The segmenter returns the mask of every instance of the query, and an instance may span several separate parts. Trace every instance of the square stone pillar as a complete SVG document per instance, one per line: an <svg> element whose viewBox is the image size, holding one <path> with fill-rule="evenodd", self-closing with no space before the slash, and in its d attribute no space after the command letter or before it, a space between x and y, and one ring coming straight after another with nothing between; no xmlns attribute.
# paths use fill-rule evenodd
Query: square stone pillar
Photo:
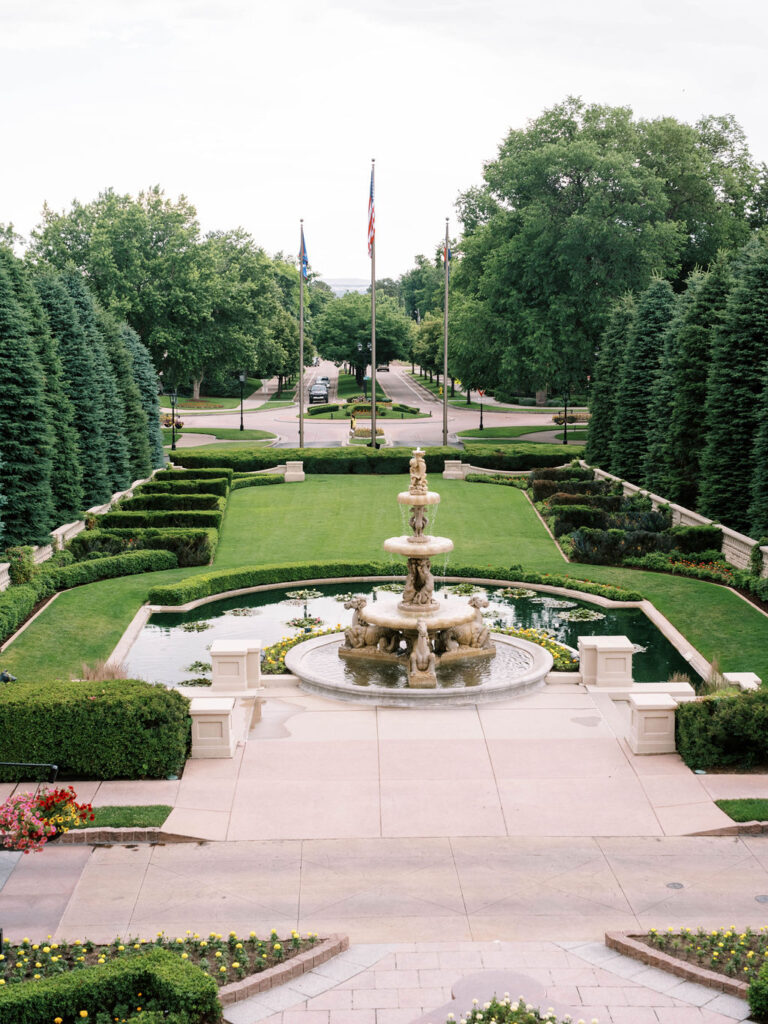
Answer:
<svg viewBox="0 0 768 1024"><path fill-rule="evenodd" d="M190 714L192 719L191 758L230 758L234 756L236 745L233 727L233 712L235 699L231 697L196 697L190 701Z"/></svg>
<svg viewBox="0 0 768 1024"><path fill-rule="evenodd" d="M444 466L444 470L442 475L443 479L464 479L464 473L461 460L445 460Z"/></svg>
<svg viewBox="0 0 768 1024"><path fill-rule="evenodd" d="M668 694L630 694L631 720L627 741L633 753L639 755L674 753L676 749L675 742L675 712L678 702Z"/></svg>
<svg viewBox="0 0 768 1024"><path fill-rule="evenodd" d="M303 482L305 479L305 475L303 469L303 461L287 461L286 463L285 482Z"/></svg>
<svg viewBox="0 0 768 1024"><path fill-rule="evenodd" d="M260 687L260 666L261 640L223 639L212 642L210 650L212 665L212 689L232 691Z"/></svg>
<svg viewBox="0 0 768 1024"><path fill-rule="evenodd" d="M579 636L578 646L582 679L585 685L612 687L632 686L632 667L633 645L627 636Z"/></svg>

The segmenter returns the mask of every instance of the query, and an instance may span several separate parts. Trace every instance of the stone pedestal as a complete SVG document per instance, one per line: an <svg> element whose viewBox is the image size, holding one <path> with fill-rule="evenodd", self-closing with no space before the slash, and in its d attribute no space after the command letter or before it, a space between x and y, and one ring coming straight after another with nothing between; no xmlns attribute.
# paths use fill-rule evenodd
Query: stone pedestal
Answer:
<svg viewBox="0 0 768 1024"><path fill-rule="evenodd" d="M293 482L303 482L305 479L305 475L303 469L303 461L286 461L286 470L284 479L286 483Z"/></svg>
<svg viewBox="0 0 768 1024"><path fill-rule="evenodd" d="M747 672L727 672L722 674L724 679L729 683L738 687L743 691L756 691L760 689L761 685L761 679L755 673Z"/></svg>
<svg viewBox="0 0 768 1024"><path fill-rule="evenodd" d="M190 714L192 719L191 758L230 758L234 756L236 744L233 727L233 714L235 699L231 697L196 697L190 703Z"/></svg>
<svg viewBox="0 0 768 1024"><path fill-rule="evenodd" d="M675 752L675 711L678 704L673 697L663 694L632 694L630 698L631 722L627 741L633 753L637 755L662 754Z"/></svg>
<svg viewBox="0 0 768 1024"><path fill-rule="evenodd" d="M408 672L408 687L418 689L427 689L436 688L437 683L434 671L417 671Z"/></svg>
<svg viewBox="0 0 768 1024"><path fill-rule="evenodd" d="M464 473L461 460L446 460L444 466L444 470L442 475L443 479L464 479Z"/></svg>
<svg viewBox="0 0 768 1024"><path fill-rule="evenodd" d="M584 636L579 638L578 646L582 678L585 685L618 687L616 686L632 686L632 666L633 644L626 636Z"/></svg>
<svg viewBox="0 0 768 1024"><path fill-rule="evenodd" d="M210 650L212 665L212 680L211 689L232 691L258 688L261 684L260 658L262 645L260 640L217 640L212 643Z"/></svg>

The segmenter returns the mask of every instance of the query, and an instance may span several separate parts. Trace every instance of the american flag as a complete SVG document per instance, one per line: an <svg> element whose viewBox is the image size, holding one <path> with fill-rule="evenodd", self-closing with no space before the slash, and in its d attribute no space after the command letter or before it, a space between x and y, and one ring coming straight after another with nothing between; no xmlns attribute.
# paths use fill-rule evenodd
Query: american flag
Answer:
<svg viewBox="0 0 768 1024"><path fill-rule="evenodd" d="M308 257L304 237L303 224L301 230L301 240L299 257L300 261L302 277L306 280L308 279Z"/></svg>
<svg viewBox="0 0 768 1024"><path fill-rule="evenodd" d="M369 197L368 212L368 256L372 256L375 237L375 220L374 197L374 170L372 166Z"/></svg>

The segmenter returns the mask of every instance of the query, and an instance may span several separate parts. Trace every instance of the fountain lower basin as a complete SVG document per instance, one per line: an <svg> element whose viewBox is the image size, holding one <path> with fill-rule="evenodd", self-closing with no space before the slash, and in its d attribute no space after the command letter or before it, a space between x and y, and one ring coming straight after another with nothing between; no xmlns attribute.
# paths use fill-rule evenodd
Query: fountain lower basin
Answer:
<svg viewBox="0 0 768 1024"><path fill-rule="evenodd" d="M388 659L381 661L375 658L347 661L340 658L338 653L344 641L344 633L337 633L314 638L296 646L287 652L285 660L287 670L299 678L302 690L341 700L385 706L416 707L456 704L474 704L502 700L533 692L543 687L553 664L551 653L523 639L492 633L496 657L463 659L450 664L450 659L442 659L436 688L426 689L409 687L405 659Z"/></svg>

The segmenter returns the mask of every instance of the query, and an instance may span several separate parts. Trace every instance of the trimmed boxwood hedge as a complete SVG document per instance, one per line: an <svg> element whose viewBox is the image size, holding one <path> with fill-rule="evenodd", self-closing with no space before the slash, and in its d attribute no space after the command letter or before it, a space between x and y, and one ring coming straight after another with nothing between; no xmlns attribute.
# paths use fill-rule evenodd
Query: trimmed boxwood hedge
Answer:
<svg viewBox="0 0 768 1024"><path fill-rule="evenodd" d="M139 680L33 682L22 680L4 685L0 711L0 762L56 763L63 775L77 778L110 779L162 778L171 773L180 773L188 752L190 730L189 701L177 691ZM18 768L0 768L0 780L15 781L18 777Z"/></svg>
<svg viewBox="0 0 768 1024"><path fill-rule="evenodd" d="M258 486L265 486L285 483L285 477L281 474L258 474L239 477L234 479L232 485L232 490Z"/></svg>
<svg viewBox="0 0 768 1024"><path fill-rule="evenodd" d="M167 950L151 949L147 952L127 955L100 965L93 965L29 983L4 986L0 991L0 1018L4 1024L49 1024L57 1018L78 1022L85 1011L88 1021L95 1021L99 1014L105 1014L109 1020L126 1018L140 1005L143 1017L155 1011L178 1024L217 1024L222 1018L216 983L201 969Z"/></svg>
<svg viewBox="0 0 768 1024"><path fill-rule="evenodd" d="M715 694L699 700L680 704L676 710L676 745L681 757L689 767L704 769L723 767L734 767L745 769L768 764L768 691L761 690L732 696L719 696Z"/></svg>
<svg viewBox="0 0 768 1024"><path fill-rule="evenodd" d="M721 550L723 537L721 526L707 525L693 526L677 525L672 528L671 532L674 538L674 547L686 554L694 553L714 549Z"/></svg>
<svg viewBox="0 0 768 1024"><path fill-rule="evenodd" d="M212 493L176 493L172 492L164 494L141 494L129 499L125 499L120 502L119 511L130 511L185 510L195 511L200 510L214 510L223 511L226 504L226 497L222 497Z"/></svg>
<svg viewBox="0 0 768 1024"><path fill-rule="evenodd" d="M648 553L670 551L674 546L674 539L670 533L640 530L605 529L582 527L573 532L571 536L571 556L575 561L592 564L609 565L619 565L625 556L640 557Z"/></svg>
<svg viewBox="0 0 768 1024"><path fill-rule="evenodd" d="M99 530L83 531L67 544L67 548L78 560L95 557L95 553L103 552L104 556L120 552L129 547L133 550L163 550L173 552L177 557L179 567L206 565L212 562L220 536L216 529L195 529L173 528L159 529L147 528L135 529L117 528L110 530Z"/></svg>
<svg viewBox="0 0 768 1024"><path fill-rule="evenodd" d="M534 501L544 501L556 493L563 493L598 495L607 493L609 486L608 482L597 480L562 480L534 479L531 485Z"/></svg>
<svg viewBox="0 0 768 1024"><path fill-rule="evenodd" d="M215 472L208 468L200 466L193 469L169 469L158 472L152 479L161 482L169 481L174 482L194 480L204 480L225 478L231 482L232 476L232 469L225 468L224 464L220 464Z"/></svg>
<svg viewBox="0 0 768 1024"><path fill-rule="evenodd" d="M178 510L148 511L117 511L105 513L94 517L101 528L107 530L114 528L129 528L127 529L172 527L187 528L219 528L222 520L222 511L205 510L193 511Z"/></svg>
<svg viewBox="0 0 768 1024"><path fill-rule="evenodd" d="M214 477L207 477L203 479L156 480L156 478L149 482L138 487L134 492L134 497L152 494L197 494L203 491L207 494L214 494L225 498L229 491L229 479L225 477L218 478Z"/></svg>
<svg viewBox="0 0 768 1024"><path fill-rule="evenodd" d="M625 500L622 495L592 495L568 493L558 491L546 500L551 509L557 506L587 506L611 512L616 512L620 511Z"/></svg>
<svg viewBox="0 0 768 1024"><path fill-rule="evenodd" d="M583 467L579 465L569 465L569 466L558 468L538 468L531 471L529 479L531 483L536 479L555 480L578 480L585 481L594 479L594 470L590 467Z"/></svg>
<svg viewBox="0 0 768 1024"><path fill-rule="evenodd" d="M336 562L300 562L278 565L248 566L196 575L172 584L154 586L149 591L148 600L151 604L174 606L228 591L266 585L293 582L300 580L377 576L388 577L405 575L406 565L371 561L358 563ZM643 596L636 592L561 575L543 574L525 571L518 565L506 567L476 566L452 566L449 575L455 577L538 583L568 588L621 601L641 601Z"/></svg>
<svg viewBox="0 0 768 1024"><path fill-rule="evenodd" d="M340 448L318 449L281 449L278 454L281 461L303 461L304 473L321 474L400 474L408 472L412 448L378 449L351 446ZM509 470L528 470L536 467L561 465L564 457L562 446L521 442L496 449L489 445L465 446L462 453L451 447L427 448L425 454L427 469L430 473L442 473L446 459L453 460L460 456L462 460L483 468ZM262 470L275 466L278 456L273 449L249 448L241 443L235 448L219 445L214 453L185 448L171 453L174 463L198 471L204 467L224 467L241 472ZM563 489L555 485L552 492ZM593 483L593 491L600 489Z"/></svg>
<svg viewBox="0 0 768 1024"><path fill-rule="evenodd" d="M605 511L599 508L583 505L568 505L555 508L553 530L555 537L559 537L581 527L603 528L607 525L608 517Z"/></svg>

